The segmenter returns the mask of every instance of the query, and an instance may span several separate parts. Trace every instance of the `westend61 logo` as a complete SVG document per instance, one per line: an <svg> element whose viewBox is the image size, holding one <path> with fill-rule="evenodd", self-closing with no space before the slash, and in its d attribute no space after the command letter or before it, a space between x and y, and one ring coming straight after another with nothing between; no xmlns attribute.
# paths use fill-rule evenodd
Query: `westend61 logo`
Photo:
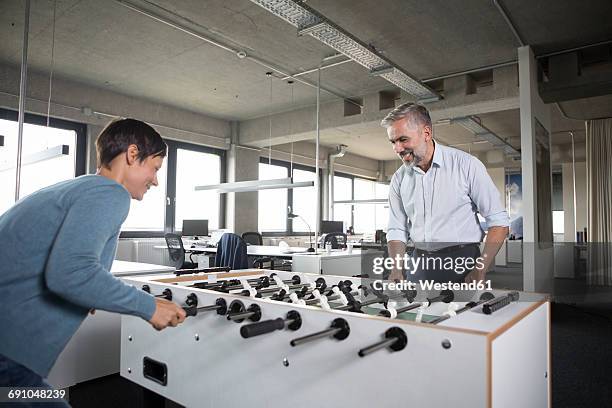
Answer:
<svg viewBox="0 0 612 408"><path fill-rule="evenodd" d="M372 270L374 274L380 275L386 270L390 270L394 268L400 270L405 270L413 274L419 271L432 271L438 270L455 271L458 275L476 268L480 269L484 268L484 258L480 257L475 258L471 257L424 257L423 255L414 257L407 254L402 255L398 254L393 258L377 257L373 259L373 266Z"/></svg>

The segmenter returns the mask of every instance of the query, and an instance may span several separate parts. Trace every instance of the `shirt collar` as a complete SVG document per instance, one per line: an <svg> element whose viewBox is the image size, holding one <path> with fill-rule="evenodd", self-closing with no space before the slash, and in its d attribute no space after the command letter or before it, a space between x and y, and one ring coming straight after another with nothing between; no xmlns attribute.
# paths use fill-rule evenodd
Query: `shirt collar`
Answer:
<svg viewBox="0 0 612 408"><path fill-rule="evenodd" d="M432 160L432 166L437 165L438 167L442 167L444 163L444 151L443 153L444 146L440 144L434 140L434 147L435 145L434 154ZM420 172L421 174L425 174L421 169L415 166L414 167L410 166L404 165L409 172L412 173L416 171Z"/></svg>
<svg viewBox="0 0 612 408"><path fill-rule="evenodd" d="M434 154L432 160L432 166L437 165L438 167L442 167L444 163L444 154L443 150L444 148L441 144L437 143L434 139L434 148L435 146Z"/></svg>

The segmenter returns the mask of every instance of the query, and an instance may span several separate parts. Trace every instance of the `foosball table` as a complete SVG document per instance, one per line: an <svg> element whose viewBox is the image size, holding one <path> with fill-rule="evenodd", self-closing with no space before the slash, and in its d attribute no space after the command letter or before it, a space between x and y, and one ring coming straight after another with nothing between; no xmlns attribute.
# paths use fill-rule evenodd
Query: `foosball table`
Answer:
<svg viewBox="0 0 612 408"><path fill-rule="evenodd" d="M122 315L121 342L121 376L171 400L189 407L464 407L545 407L550 405L550 305L545 295L511 291L493 290L459 294L449 290L435 291L413 290L383 292L364 279L280 271L248 270L203 273L196 271L186 275L165 274L127 277L123 280L158 297L164 297L183 306L188 316L184 324L158 332L140 318Z"/></svg>

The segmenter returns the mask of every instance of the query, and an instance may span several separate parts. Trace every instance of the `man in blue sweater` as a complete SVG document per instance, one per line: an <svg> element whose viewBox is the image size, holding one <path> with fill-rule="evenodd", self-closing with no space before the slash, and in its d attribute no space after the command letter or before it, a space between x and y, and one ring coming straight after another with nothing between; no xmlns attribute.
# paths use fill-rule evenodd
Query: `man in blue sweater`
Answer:
<svg viewBox="0 0 612 408"><path fill-rule="evenodd" d="M97 138L98 171L97 175L86 175L42 189L22 199L0 217L0 387L49 387L44 381L58 356L91 309L97 309L138 316L146 320L157 330L181 323L185 318L185 311L175 303L155 298L143 291L123 283L109 272L115 253L121 226L128 214L131 198L141 200L150 187L158 185L156 173L161 167L168 148L157 132L147 124L133 119L112 121Z"/></svg>

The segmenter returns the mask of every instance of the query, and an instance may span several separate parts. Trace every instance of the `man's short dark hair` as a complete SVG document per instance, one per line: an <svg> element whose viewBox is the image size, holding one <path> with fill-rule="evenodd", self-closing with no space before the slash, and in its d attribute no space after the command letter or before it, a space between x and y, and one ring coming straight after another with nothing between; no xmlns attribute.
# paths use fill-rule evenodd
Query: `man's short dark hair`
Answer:
<svg viewBox="0 0 612 408"><path fill-rule="evenodd" d="M115 157L127 151L129 146L133 144L137 146L139 152L137 157L140 162L144 161L148 156L158 157L156 156L165 157L167 153L167 145L162 139L158 132L149 125L141 121L127 118L129 119L119 119L109 123L96 139L97 161L98 168L110 168L110 164Z"/></svg>

